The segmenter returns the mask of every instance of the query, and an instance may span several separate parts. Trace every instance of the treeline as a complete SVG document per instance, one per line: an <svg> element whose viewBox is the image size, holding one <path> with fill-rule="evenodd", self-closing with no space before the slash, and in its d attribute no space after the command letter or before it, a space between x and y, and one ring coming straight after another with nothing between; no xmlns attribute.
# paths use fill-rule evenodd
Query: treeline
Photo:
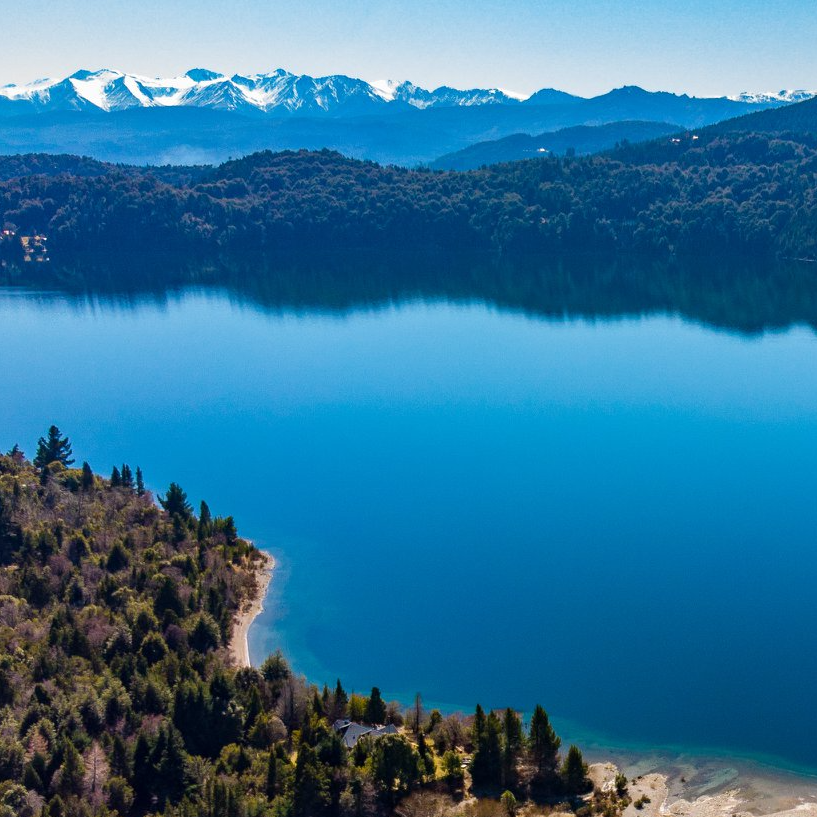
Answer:
<svg viewBox="0 0 817 817"><path fill-rule="evenodd" d="M347 694L339 680L333 689L315 687L293 673L280 653L271 656L257 669L231 666L228 648L235 614L254 592L262 554L238 536L232 518L214 517L205 502L195 514L183 489L175 483L156 502L146 488L140 467L116 465L108 479L75 462L70 441L55 427L50 428L30 462L17 446L0 458L0 816L5 817L305 817L378 817L413 805L423 814L423 797L436 797L436 813L446 816L467 792L484 799L483 814L511 814L517 802L530 801L530 814L546 813L535 804L567 801L591 789L581 752L572 746L565 754L543 708L536 707L527 731L515 711L485 712L479 706L470 718L425 711L419 698L410 709L384 701L377 687L369 695ZM395 724L394 733L360 739L350 750L332 724L346 718L369 724Z"/></svg>
<svg viewBox="0 0 817 817"><path fill-rule="evenodd" d="M212 265L316 246L334 249L428 247L554 256L566 252L630 252L662 257L687 254L817 257L817 147L809 136L691 134L679 142L666 139L591 158L537 159L462 173L402 169L351 160L332 152L259 153L208 171L103 167L97 175L73 158L10 160L35 171L0 181L0 218L23 232L45 232L53 261L67 263L77 258L167 255ZM56 172L53 163L65 162L66 173ZM0 179L10 176L0 160Z"/></svg>

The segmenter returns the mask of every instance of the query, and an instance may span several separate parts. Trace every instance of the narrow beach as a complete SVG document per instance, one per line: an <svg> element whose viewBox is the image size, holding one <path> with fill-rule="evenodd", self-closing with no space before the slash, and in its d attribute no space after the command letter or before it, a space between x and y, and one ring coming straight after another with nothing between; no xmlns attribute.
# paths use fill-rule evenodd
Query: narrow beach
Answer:
<svg viewBox="0 0 817 817"><path fill-rule="evenodd" d="M629 781L629 794L633 802L624 810L623 817L817 817L817 778L740 759L698 757L657 751L653 753L593 746L587 753L591 778L597 787L604 789L612 787L618 770L624 771ZM256 584L255 592L235 620L228 651L232 661L238 667L251 667L248 639L249 630L254 620L264 609L265 600L276 564L273 556L264 552L255 572ZM642 801L638 808L634 801Z"/></svg>
<svg viewBox="0 0 817 817"><path fill-rule="evenodd" d="M630 781L629 792L633 802L647 796L639 810L633 803L624 811L624 817L768 817L817 817L817 779L751 764L724 759L648 756L618 756L615 761L594 763L589 770L595 785L601 788L612 786L617 771L621 769Z"/></svg>
<svg viewBox="0 0 817 817"><path fill-rule="evenodd" d="M236 618L232 635L229 646L229 652L232 660L236 666L243 667L251 666L248 641L248 632L253 621L263 610L267 591L272 578L275 565L275 560L269 553L263 552L264 559L260 562L256 572L256 591L253 597Z"/></svg>

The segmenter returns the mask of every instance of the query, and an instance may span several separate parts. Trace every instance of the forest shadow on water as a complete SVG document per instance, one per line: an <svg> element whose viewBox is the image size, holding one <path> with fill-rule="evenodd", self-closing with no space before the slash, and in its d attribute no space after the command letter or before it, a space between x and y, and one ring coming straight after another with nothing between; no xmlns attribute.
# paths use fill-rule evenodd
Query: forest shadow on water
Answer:
<svg viewBox="0 0 817 817"><path fill-rule="evenodd" d="M343 314L360 310L371 310L412 301L477 303L548 320L602 320L655 315L672 315L711 328L750 336L800 325L817 329L817 264L797 261L762 261L749 258L681 259L661 261L635 257L578 256L546 259L529 257L506 260L485 254L408 251L393 252L337 252L314 250L297 254L193 261L164 255L131 257L87 256L68 265L29 265L21 272L7 272L2 283L84 297L125 305L143 300L161 302L169 293L192 286L225 289L235 301L271 312L302 311Z"/></svg>

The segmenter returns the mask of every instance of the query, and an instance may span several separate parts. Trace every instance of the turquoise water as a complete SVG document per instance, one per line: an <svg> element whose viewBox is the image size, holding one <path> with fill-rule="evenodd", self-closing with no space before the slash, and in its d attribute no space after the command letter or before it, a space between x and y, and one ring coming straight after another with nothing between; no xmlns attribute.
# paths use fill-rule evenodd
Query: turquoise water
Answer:
<svg viewBox="0 0 817 817"><path fill-rule="evenodd" d="M19 442L28 453L51 421L70 434L76 451L101 472L124 460L141 466L152 489L178 480L196 503L204 497L216 513L235 515L242 533L274 553L279 563L266 611L250 632L253 660L280 646L308 678L362 691L377 683L390 697L422 696L453 707L513 706L527 711L539 701L556 717L620 744L684 746L777 756L784 764L817 767L817 641L817 336L806 327L750 336L716 331L670 316L545 320L484 305L412 302L339 314L261 309L222 292L187 291L158 300L94 301L0 290L0 449Z"/></svg>

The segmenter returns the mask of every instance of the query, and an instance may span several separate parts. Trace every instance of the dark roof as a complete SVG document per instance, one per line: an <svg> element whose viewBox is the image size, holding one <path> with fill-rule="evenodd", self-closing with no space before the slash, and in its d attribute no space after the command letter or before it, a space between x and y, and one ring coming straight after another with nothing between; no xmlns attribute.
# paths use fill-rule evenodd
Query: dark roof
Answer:
<svg viewBox="0 0 817 817"><path fill-rule="evenodd" d="M342 737L344 745L348 748L353 748L361 737L368 736L373 738L388 734L395 734L399 731L393 724L377 727L369 726L350 721L346 719L340 719L333 722L333 727Z"/></svg>
<svg viewBox="0 0 817 817"><path fill-rule="evenodd" d="M347 748L353 748L361 737L376 731L371 727L356 723L349 723L342 731L342 739Z"/></svg>

